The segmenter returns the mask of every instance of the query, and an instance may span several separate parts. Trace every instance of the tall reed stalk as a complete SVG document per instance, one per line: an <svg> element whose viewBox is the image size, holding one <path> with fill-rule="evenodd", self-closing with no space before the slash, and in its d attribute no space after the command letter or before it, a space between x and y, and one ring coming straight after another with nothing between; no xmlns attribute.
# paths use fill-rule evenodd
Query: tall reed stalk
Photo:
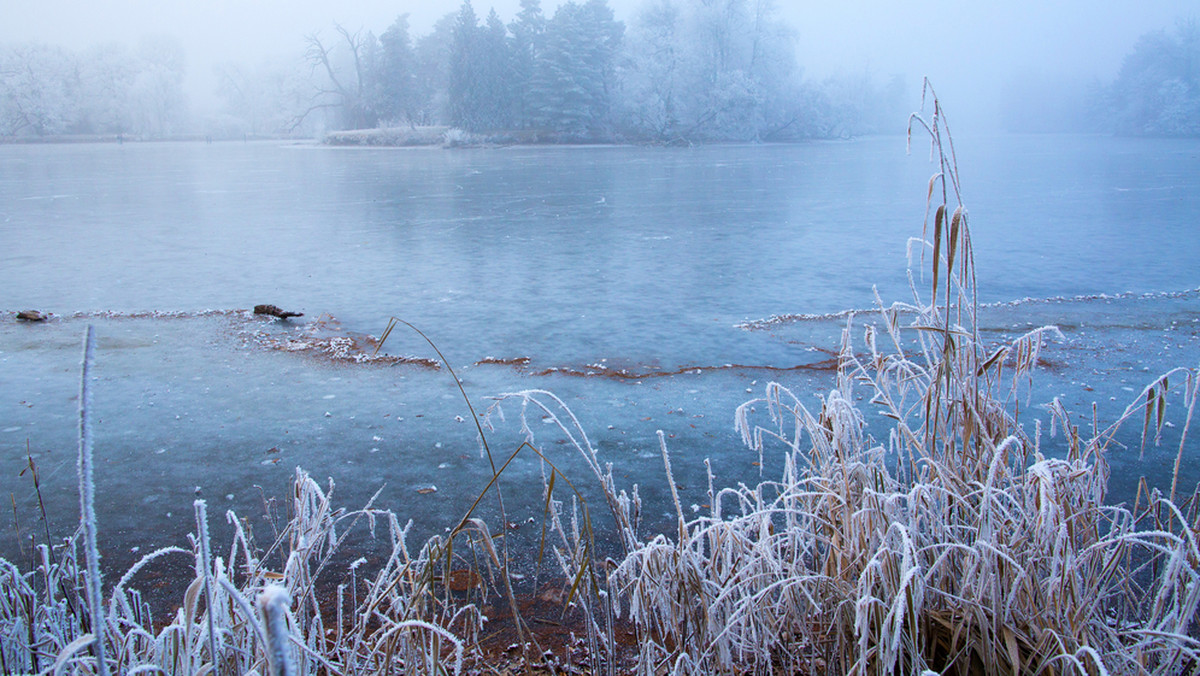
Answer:
<svg viewBox="0 0 1200 676"><path fill-rule="evenodd" d="M92 632L90 644L95 657L96 672L102 676L107 676L108 667L105 655L105 625L103 613L103 598L101 592L100 556L97 544L97 523L95 511L95 494L91 416L92 398L91 383L95 349L94 328L89 324L84 333L79 402L78 466L81 527L84 533L85 553L87 570L86 585Z"/></svg>

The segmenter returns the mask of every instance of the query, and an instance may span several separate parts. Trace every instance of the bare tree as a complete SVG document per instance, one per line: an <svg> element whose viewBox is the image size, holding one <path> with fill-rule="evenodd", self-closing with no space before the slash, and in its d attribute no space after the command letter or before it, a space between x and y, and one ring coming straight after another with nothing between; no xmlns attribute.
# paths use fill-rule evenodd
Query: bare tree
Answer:
<svg viewBox="0 0 1200 676"><path fill-rule="evenodd" d="M255 135L292 133L297 131L296 121L310 105L310 79L297 62L289 59L265 60L254 66L246 66L234 63L223 64L217 68L219 95L224 99L227 112L235 122L231 130L239 133Z"/></svg>
<svg viewBox="0 0 1200 676"><path fill-rule="evenodd" d="M377 126L377 117L371 104L370 67L377 50L377 40L372 33L359 30L352 33L339 24L334 24L340 40L327 46L316 32L305 37L306 47L305 57L310 66L314 90L309 107L294 119L293 128L298 127L310 115L318 110L333 111L338 117L338 125L348 128L367 128Z"/></svg>
<svg viewBox="0 0 1200 676"><path fill-rule="evenodd" d="M78 65L74 55L61 48L37 44L11 46L0 52L0 134L9 135L32 133L39 136L62 133L68 130L77 116Z"/></svg>

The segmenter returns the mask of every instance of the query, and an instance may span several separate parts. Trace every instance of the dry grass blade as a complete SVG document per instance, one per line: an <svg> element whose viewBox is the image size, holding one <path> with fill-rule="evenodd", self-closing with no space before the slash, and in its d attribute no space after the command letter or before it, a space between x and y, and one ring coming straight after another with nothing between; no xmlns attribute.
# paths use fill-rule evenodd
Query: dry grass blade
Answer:
<svg viewBox="0 0 1200 676"><path fill-rule="evenodd" d="M109 670L105 654L105 627L101 589L100 556L97 544L97 524L95 512L95 492L91 419L92 393L91 389L92 373L96 346L93 326L89 325L85 330L80 384L79 409L79 446L78 459L80 516L84 537L87 568L86 587L91 624L95 632L92 650L95 657L97 674L106 676Z"/></svg>

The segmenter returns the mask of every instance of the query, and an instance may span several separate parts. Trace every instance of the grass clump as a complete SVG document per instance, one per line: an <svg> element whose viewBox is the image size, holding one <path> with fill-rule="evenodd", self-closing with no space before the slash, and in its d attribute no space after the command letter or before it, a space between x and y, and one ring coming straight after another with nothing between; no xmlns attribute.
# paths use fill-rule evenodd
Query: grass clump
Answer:
<svg viewBox="0 0 1200 676"><path fill-rule="evenodd" d="M1146 410L1146 434L1162 428L1168 377L1183 375L1189 422L1197 394L1196 373L1187 370L1161 376L1113 426L1084 436L1057 401L1050 408L1056 458L1044 448L1040 426L1030 433L1018 423L1019 387L1032 375L1040 347L1053 326L1035 330L1005 345L985 346L978 335L970 233L945 117L935 96L931 118L913 117L909 128L928 132L937 172L928 184L932 242L916 242L931 262L930 299L923 301L914 280L912 304L879 308L877 321L862 328L862 347L855 349L853 318L844 331L836 386L813 411L784 386L772 382L763 397L739 407L736 420L744 441L760 453L781 448L783 470L777 480L712 491L708 514L686 521L677 499L678 535L658 535L630 554L615 572L616 584L642 634L640 663L648 672L699 673L1013 674L1179 673L1200 668L1195 616L1200 598L1200 555L1195 494L1184 504L1149 490L1134 507L1105 505L1108 468L1104 456L1122 422ZM891 426L879 438L871 436L854 398L861 389ZM898 309L914 319L901 328Z"/></svg>
<svg viewBox="0 0 1200 676"><path fill-rule="evenodd" d="M303 674L308 673L386 674L400 672L417 674L456 673L462 669L465 643L475 640L484 619L470 597L450 595L437 581L445 566L462 563L440 556L437 541L426 543L417 555L409 555L407 532L392 513L369 506L356 512L332 508L330 492L297 469L289 506L292 517L265 550L256 545L244 522L231 511L226 516L235 534L226 558L211 553L205 502L196 501L197 532L190 549L169 546L142 557L109 591L101 606L100 630L89 621L90 596L84 592L91 577L78 552L82 542L78 533L57 546L38 545L40 562L26 574L8 561L0 561L0 672L15 673ZM173 617L156 623L142 594L132 588L143 568L168 557L191 561L194 574ZM348 533L360 524L379 535L386 556L373 575L358 575L363 559L346 565L337 562ZM335 588L318 580L345 577Z"/></svg>

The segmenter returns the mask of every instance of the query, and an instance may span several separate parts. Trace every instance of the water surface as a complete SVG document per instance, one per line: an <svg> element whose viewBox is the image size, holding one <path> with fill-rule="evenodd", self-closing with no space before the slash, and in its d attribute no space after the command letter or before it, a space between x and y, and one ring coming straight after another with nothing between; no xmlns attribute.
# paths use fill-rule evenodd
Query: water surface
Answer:
<svg viewBox="0 0 1200 676"><path fill-rule="evenodd" d="M622 482L638 482L653 515L668 512L655 430L667 433L686 503L704 503L704 458L711 457L719 482L752 481L759 470L732 430L733 408L775 378L816 399L832 382L819 367L836 347L844 319L829 318L747 332L739 323L786 313L822 314L872 306L875 286L886 301L909 299L906 252L920 232L930 166L921 147L906 155L904 138L872 138L852 142L666 149L632 147L360 150L266 143L0 146L0 306L53 311L57 319L39 327L0 319L0 490L13 495L23 532L36 524L35 500L25 468L27 449L39 466L51 521L62 530L75 519L74 433L80 334L85 323L98 325L97 450L102 523L116 549L178 541L191 527L188 515L195 493L247 513L261 513L262 495L281 495L295 465L334 479L346 504L360 504L381 487L380 501L435 532L465 508L490 475L468 413L448 375L413 365L355 364L315 351L278 350L290 339L381 333L391 315L405 318L436 340L482 411L490 394L532 388L552 390L568 403ZM1200 252L1200 142L1031 136L963 139L958 150L984 302L1081 296L1079 300L995 308L987 319L996 336L1043 323L1062 324L1068 342L1047 352L1056 367L1033 394L1043 402L1058 394L1085 411L1093 400L1113 416L1161 369L1197 365L1197 257ZM280 326L238 311L266 301L307 313L304 321ZM1137 460L1135 448L1122 475L1163 475L1175 457L1169 448ZM398 330L385 348L393 354L434 357L418 335ZM540 484L533 460L516 462L512 490L535 495ZM512 450L521 436L512 411L493 433L498 449ZM587 371L641 375L633 378L573 377ZM545 423L545 443L561 448Z"/></svg>

